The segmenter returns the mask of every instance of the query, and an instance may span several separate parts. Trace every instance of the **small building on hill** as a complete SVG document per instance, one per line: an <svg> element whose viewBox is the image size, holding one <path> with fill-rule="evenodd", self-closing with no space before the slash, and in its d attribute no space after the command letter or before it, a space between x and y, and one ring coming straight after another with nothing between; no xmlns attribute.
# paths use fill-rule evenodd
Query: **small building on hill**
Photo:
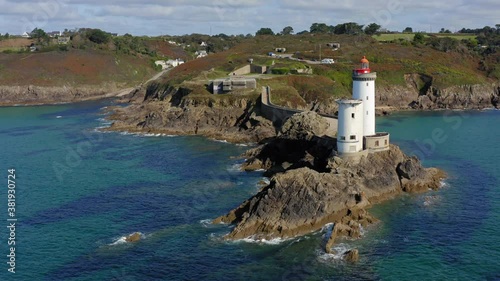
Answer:
<svg viewBox="0 0 500 281"><path fill-rule="evenodd" d="M49 37L54 38L62 35L61 31L51 31L53 32L48 32L47 34Z"/></svg>
<svg viewBox="0 0 500 281"><path fill-rule="evenodd" d="M207 56L208 54L206 50L201 50L196 52L195 51L196 58L202 58Z"/></svg>
<svg viewBox="0 0 500 281"><path fill-rule="evenodd" d="M209 88L211 89L213 94L220 94L229 93L233 91L237 90L256 89L257 85L256 79L252 78L228 78L224 79L217 79L210 82Z"/></svg>
<svg viewBox="0 0 500 281"><path fill-rule="evenodd" d="M328 45L326 46L331 48L334 49L339 49L340 47L340 43L331 42L333 43L329 43L325 44Z"/></svg>

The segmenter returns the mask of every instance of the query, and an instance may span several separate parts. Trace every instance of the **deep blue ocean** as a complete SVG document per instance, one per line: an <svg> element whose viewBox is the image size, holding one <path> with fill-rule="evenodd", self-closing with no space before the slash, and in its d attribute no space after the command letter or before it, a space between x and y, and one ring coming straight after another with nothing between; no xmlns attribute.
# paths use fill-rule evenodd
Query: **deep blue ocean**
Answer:
<svg viewBox="0 0 500 281"><path fill-rule="evenodd" d="M405 152L419 156L426 166L437 166L449 174L441 190L418 195L405 195L370 209L382 222L365 229L362 240L342 240L336 250L359 249L361 260L356 264L345 263L339 257L325 254L321 248L324 231L292 240L263 242L247 241L227 242L220 238L231 230L227 225L210 225L209 221L227 212L255 193L264 179L261 172L239 172L238 166L243 160L238 158L248 147L210 140L200 137L144 136L116 133L101 133L97 128L107 125L103 108L112 105L112 100L65 105L0 108L0 218L0 280L435 280L500 280L500 144L500 111L402 113L378 119L377 130L391 132L392 142L401 146ZM8 197L8 169L15 169L16 210L15 249L15 274L8 272L9 238ZM142 240L136 243L123 243L123 237L135 232L142 232Z"/></svg>

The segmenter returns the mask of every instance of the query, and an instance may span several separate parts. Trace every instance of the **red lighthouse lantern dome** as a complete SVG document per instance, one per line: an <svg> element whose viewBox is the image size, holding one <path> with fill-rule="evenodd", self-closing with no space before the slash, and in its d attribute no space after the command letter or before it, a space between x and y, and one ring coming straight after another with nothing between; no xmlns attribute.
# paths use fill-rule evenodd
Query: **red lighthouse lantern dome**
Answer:
<svg viewBox="0 0 500 281"><path fill-rule="evenodd" d="M356 75L359 75L371 73L371 71L369 67L369 62L366 57L367 56L363 56L363 57L360 62L361 62L361 68L353 70Z"/></svg>

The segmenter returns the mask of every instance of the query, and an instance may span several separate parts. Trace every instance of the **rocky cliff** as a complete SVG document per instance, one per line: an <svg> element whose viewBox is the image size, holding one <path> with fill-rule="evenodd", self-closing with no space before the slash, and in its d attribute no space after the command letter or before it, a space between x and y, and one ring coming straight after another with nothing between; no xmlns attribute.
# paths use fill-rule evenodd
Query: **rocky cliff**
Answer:
<svg viewBox="0 0 500 281"><path fill-rule="evenodd" d="M286 238L306 234L320 229L328 223L336 223L338 229L335 235L349 235L355 238L359 232L359 225L365 225L375 221L364 209L374 203L388 199L404 192L419 192L440 188L440 181L444 176L443 172L434 168L424 168L417 158L407 156L396 146L392 144L389 151L376 153L356 159L345 159L335 156L335 140L316 136L324 126L307 124L320 118L311 113L301 113L288 120L278 138L264 145L250 151L244 156L248 158L243 168L249 170L265 168L272 181L258 193L227 214L216 219L214 223L228 223L236 225L226 239L239 239L249 237L260 239ZM304 124L300 127L293 124Z"/></svg>
<svg viewBox="0 0 500 281"><path fill-rule="evenodd" d="M433 82L433 77L419 74L407 74L405 76L406 86L390 86L377 88L377 106L382 107L393 107L396 109L412 109L425 110L448 109L478 109L500 107L500 85L495 83L488 84L466 85L460 85L444 88L437 87Z"/></svg>
<svg viewBox="0 0 500 281"><path fill-rule="evenodd" d="M116 96L121 92L116 84L112 83L102 85L82 85L77 87L69 86L58 87L26 86L0 86L0 106L21 105L29 105L50 104L76 102Z"/></svg>
<svg viewBox="0 0 500 281"><path fill-rule="evenodd" d="M234 142L259 142L276 135L276 131L271 122L259 115L259 107L260 99L258 95L241 94L220 96L206 95L197 96L191 95L191 90L186 88L179 88L154 83L142 92L137 92L129 99L130 105L124 108L115 108L115 112L111 117L114 122L110 130L123 130L136 132L161 133L180 135L201 135L212 138Z"/></svg>

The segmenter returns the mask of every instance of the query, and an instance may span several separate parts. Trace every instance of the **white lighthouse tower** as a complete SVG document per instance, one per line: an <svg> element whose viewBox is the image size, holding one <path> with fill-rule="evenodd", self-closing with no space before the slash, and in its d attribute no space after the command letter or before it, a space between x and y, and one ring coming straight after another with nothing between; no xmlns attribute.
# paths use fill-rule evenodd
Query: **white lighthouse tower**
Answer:
<svg viewBox="0 0 500 281"><path fill-rule="evenodd" d="M361 61L361 68L355 69L352 76L353 80L353 99L362 100L363 104L364 115L363 136L372 136L376 134L375 123L375 88L376 72L372 73L369 67L369 62L364 55Z"/></svg>
<svg viewBox="0 0 500 281"><path fill-rule="evenodd" d="M337 100L338 105L339 103L338 118L337 147L337 151L342 155L361 152L363 149L363 101L351 99L345 100Z"/></svg>
<svg viewBox="0 0 500 281"><path fill-rule="evenodd" d="M390 149L390 133L382 132L377 133L375 129L375 87L376 73L372 73L369 67L369 62L364 56L361 62L361 68L353 70L353 95L352 99L336 100L339 105L338 114L337 151L340 156L354 157L382 151L386 151Z"/></svg>

